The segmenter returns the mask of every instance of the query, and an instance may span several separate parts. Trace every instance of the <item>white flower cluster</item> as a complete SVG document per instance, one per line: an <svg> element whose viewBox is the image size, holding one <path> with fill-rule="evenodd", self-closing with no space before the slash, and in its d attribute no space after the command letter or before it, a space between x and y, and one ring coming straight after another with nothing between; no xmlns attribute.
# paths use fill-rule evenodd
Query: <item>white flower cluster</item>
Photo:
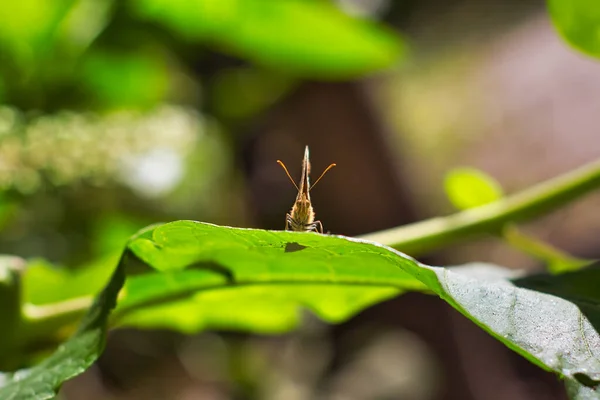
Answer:
<svg viewBox="0 0 600 400"><path fill-rule="evenodd" d="M56 186L66 185L83 180L93 184L116 182L134 184L130 178L124 177L123 170L125 165L129 166L141 157L157 153L175 155L181 160L193 149L203 131L204 124L200 115L190 109L174 106L163 106L147 113L131 111L100 115L88 113L62 112L58 114L27 117L22 113L12 108L0 106L0 190L12 188L24 193L35 192L45 181Z"/></svg>

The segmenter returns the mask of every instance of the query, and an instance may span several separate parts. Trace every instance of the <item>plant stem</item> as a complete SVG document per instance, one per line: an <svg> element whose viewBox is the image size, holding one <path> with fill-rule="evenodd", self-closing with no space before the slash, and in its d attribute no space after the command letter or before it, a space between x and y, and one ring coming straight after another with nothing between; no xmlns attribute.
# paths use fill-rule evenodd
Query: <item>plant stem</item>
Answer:
<svg viewBox="0 0 600 400"><path fill-rule="evenodd" d="M560 176L542 183L516 194L486 205L447 216L430 219L424 221L361 236L361 238L381 243L397 249L413 256L417 256L426 252L456 243L470 237L483 234L499 234L505 225L510 222L521 222L549 212L574 200L600 187L600 160L599 160Z"/></svg>

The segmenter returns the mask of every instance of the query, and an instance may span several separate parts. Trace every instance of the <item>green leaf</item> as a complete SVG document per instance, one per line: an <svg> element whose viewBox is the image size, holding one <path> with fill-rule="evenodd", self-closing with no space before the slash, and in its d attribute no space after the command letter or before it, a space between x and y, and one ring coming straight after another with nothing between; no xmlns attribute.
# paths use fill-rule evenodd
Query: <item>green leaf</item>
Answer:
<svg viewBox="0 0 600 400"><path fill-rule="evenodd" d="M143 18L159 21L171 29L193 39L199 39L214 43L223 50L262 65L281 69L295 75L317 78L348 78L388 67L397 61L405 50L399 36L377 23L350 17L330 3L323 1L291 0L280 1L262 0L177 0L134 0L132 4L136 12Z"/></svg>
<svg viewBox="0 0 600 400"><path fill-rule="evenodd" d="M125 271L129 276L119 295L119 304L113 315L112 323L151 328L171 328L186 332L196 332L203 329L241 329L253 332L276 333L294 328L301 320L301 309L307 309L327 322L339 322L375 303L409 290L427 290L436 294L497 339L535 364L565 378L568 390L575 399L598 399L596 388L600 381L599 291L600 268L594 267L560 275L542 275L523 278L521 272L486 264L470 264L457 269L426 266L397 251L379 244L356 239L310 233L270 231L224 227L189 221L178 221L145 229L130 240L127 253L104 292L98 299L78 332L53 355L24 375L15 376L0 392L0 398L49 398L63 381L83 371L96 359L103 346L106 318L122 285ZM37 397L21 397L26 393Z"/></svg>
<svg viewBox="0 0 600 400"><path fill-rule="evenodd" d="M495 179L481 171L477 169L473 168L462 167L451 170L446 176L444 184L446 194L455 208L463 210L480 206L499 200L503 197L503 192L501 187Z"/></svg>
<svg viewBox="0 0 600 400"><path fill-rule="evenodd" d="M117 253L100 258L89 265L83 266L75 271L53 265L42 259L31 260L27 266L27 270L23 277L23 302L31 304L40 305L49 304L84 296L92 296L99 292L105 286L110 276L121 255Z"/></svg>
<svg viewBox="0 0 600 400"><path fill-rule="evenodd" d="M145 265L128 267L136 272L128 280L121 295L115 318L118 323L153 328L169 328L191 333L208 328L237 329L266 333L284 332L296 327L301 320L300 309L308 309L324 320L330 322L341 322L370 305L399 294L404 290L424 290L422 283L398 267L404 263L417 264L408 257L400 258L389 253L386 249L349 241L345 238L292 232L279 232L221 227L187 221L180 221L159 226L143 233L130 242L129 248Z"/></svg>
<svg viewBox="0 0 600 400"><path fill-rule="evenodd" d="M544 276L544 285L532 286L534 281L522 279L519 271L483 264L475 264L457 268L427 267L392 249L372 243L349 238L290 232L277 232L223 227L180 220L150 229L131 241L129 248L150 270L138 267L137 284L134 278L126 284L117 313L121 321L148 327L169 327L189 332L209 328L240 328L256 332L275 332L292 328L298 322L293 310L304 306L326 321L337 322L376 302L406 290L422 290L424 285L500 341L537 365L575 382L594 384L600 380L600 336L597 331L600 315L595 310L600 304L596 289L600 281L598 269L588 269L556 276ZM390 292L381 292L381 288L389 288ZM163 272L159 276L151 270Z"/></svg>
<svg viewBox="0 0 600 400"><path fill-rule="evenodd" d="M66 342L59 347L51 356L32 368L3 376L4 384L0 389L0 399L6 399L23 400L28 399L42 400L55 398L58 389L63 382L85 371L98 357L104 349L107 319L111 309L115 306L117 295L122 286L125 279L123 265L120 263L107 286L97 298L82 322L77 332Z"/></svg>
<svg viewBox="0 0 600 400"><path fill-rule="evenodd" d="M595 0L548 0L549 11L554 25L562 37L571 45L581 51L595 57L600 57L600 3Z"/></svg>
<svg viewBox="0 0 600 400"><path fill-rule="evenodd" d="M53 36L60 23L64 19L75 2L74 0L59 0L51 2L40 0L23 0L16 2L0 2L0 43L5 45L12 50L18 53L25 54L37 51L43 51L49 47L53 40Z"/></svg>

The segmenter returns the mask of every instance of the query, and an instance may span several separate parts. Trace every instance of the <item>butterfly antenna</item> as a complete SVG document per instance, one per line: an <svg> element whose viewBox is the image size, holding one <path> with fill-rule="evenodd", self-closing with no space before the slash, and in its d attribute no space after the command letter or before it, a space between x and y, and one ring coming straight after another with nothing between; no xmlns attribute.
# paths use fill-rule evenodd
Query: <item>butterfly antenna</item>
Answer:
<svg viewBox="0 0 600 400"><path fill-rule="evenodd" d="M297 190L299 191L299 189L293 178L291 176L289 172L283 162L279 160L277 160L277 162L284 170L286 174Z"/></svg>
<svg viewBox="0 0 600 400"><path fill-rule="evenodd" d="M327 167L316 181L311 185L310 190L312 190L325 174L331 169L337 165L334 162Z"/></svg>

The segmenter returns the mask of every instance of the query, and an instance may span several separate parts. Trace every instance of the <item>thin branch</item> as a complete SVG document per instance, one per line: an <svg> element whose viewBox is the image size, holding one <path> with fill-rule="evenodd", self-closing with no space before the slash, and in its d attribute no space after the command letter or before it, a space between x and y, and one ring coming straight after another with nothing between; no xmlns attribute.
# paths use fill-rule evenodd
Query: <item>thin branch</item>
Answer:
<svg viewBox="0 0 600 400"><path fill-rule="evenodd" d="M600 160L560 176L537 185L526 190L493 203L447 216L430 219L424 221L361 236L361 238L381 243L397 249L413 256L419 255L435 249L450 245L474 236L485 234L499 234L504 226L510 222L522 222L547 213L581 197L595 189L600 187Z"/></svg>

